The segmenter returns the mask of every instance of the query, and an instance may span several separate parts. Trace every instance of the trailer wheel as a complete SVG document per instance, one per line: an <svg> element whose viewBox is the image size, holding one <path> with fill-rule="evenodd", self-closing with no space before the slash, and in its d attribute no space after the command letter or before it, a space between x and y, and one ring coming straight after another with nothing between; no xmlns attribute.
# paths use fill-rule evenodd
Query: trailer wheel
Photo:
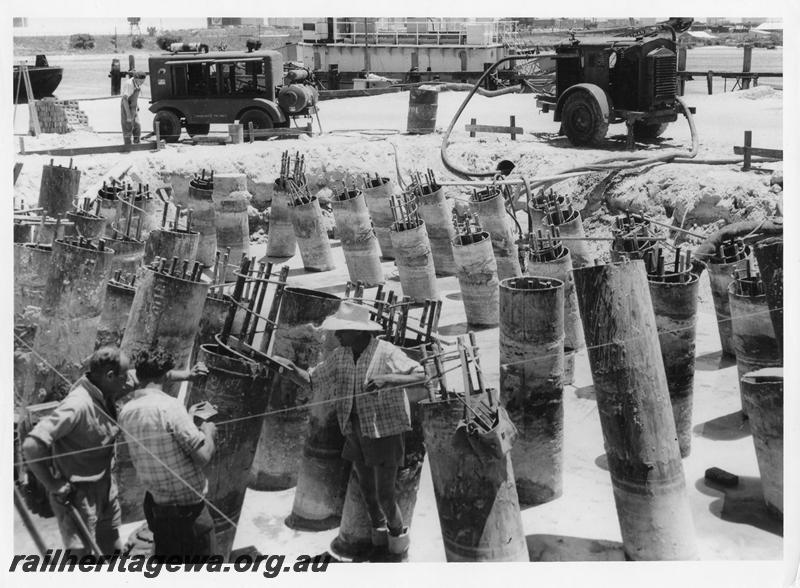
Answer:
<svg viewBox="0 0 800 588"><path fill-rule="evenodd" d="M153 121L154 132L156 132L156 126L158 125L161 139L168 143L174 143L178 141L181 134L182 125L179 118L174 112L167 110L160 110L155 115Z"/></svg>
<svg viewBox="0 0 800 588"><path fill-rule="evenodd" d="M576 91L567 97L562 110L561 119L564 132L573 145L591 145L599 143L605 138L608 128L608 122L603 116L600 106L595 98L586 91Z"/></svg>
<svg viewBox="0 0 800 588"><path fill-rule="evenodd" d="M210 128L210 124L206 123L187 123L186 126L187 133L192 137L200 135L208 135Z"/></svg>
<svg viewBox="0 0 800 588"><path fill-rule="evenodd" d="M633 131L635 139L653 139L661 136L670 123L655 123L647 124L640 121L635 121L633 125Z"/></svg>
<svg viewBox="0 0 800 588"><path fill-rule="evenodd" d="M245 138L247 138L249 129L249 124L252 123L254 130L272 129L274 125L272 118L264 111L256 109L252 109L244 112L240 118L239 123L242 125Z"/></svg>

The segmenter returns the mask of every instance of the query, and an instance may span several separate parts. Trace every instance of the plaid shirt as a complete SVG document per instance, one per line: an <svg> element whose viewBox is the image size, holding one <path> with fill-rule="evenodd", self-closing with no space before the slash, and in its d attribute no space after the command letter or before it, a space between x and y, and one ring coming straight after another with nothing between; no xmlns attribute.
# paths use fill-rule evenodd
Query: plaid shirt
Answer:
<svg viewBox="0 0 800 588"><path fill-rule="evenodd" d="M131 457L137 476L159 505L190 505L199 503L206 492L207 482L201 466L192 461L191 454L205 442L205 436L195 425L184 407L178 400L155 388L148 388L134 393L134 397L124 405L119 416L119 423L125 435Z"/></svg>
<svg viewBox="0 0 800 588"><path fill-rule="evenodd" d="M316 398L329 398L334 400L339 425L344 435L351 431L350 416L353 410L357 413L362 434L370 438L379 438L402 433L411 429L409 404L405 389L381 390L365 393L365 383L375 375L422 373L422 367L391 343L374 338L354 363L352 350L348 347L337 347L326 359L311 370L311 380Z"/></svg>

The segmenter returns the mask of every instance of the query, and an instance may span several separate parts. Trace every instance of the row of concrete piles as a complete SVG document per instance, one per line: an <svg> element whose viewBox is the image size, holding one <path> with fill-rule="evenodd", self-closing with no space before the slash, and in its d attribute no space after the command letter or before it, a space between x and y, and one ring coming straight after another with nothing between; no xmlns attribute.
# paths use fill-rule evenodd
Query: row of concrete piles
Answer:
<svg viewBox="0 0 800 588"><path fill-rule="evenodd" d="M75 221L62 223L59 215L46 221L59 229L49 231L51 242L41 243L48 232L38 231L32 242L15 243L15 326L33 326L34 336L17 340L28 361L15 363L15 384L20 404L35 412L34 402L63 396L83 369L83 363L96 347L114 343L129 355L154 346L161 346L176 356L176 368L187 368L193 360L204 360L211 370L208 378L189 392L175 385L167 391L193 404L206 398L216 405L222 421L215 460L209 467L211 509L222 551L229 552L268 397L264 393L266 377L257 363L237 350L237 343L267 345L278 308L273 300L266 317L261 317L262 306L269 303L268 286L276 299L286 283L288 267L272 276L272 265L246 259L249 243L246 209L246 177L242 174L212 178L202 173L191 181L188 194L174 194L171 201L151 195L149 187L107 182L93 198L76 198L77 185L49 182L50 164L43 173L43 185L47 186L46 206L59 210L53 203L70 203L66 215ZM137 483L125 441L117 446L117 472L124 523L142 519L143 490ZM231 255L242 255L241 266L232 264ZM211 255L199 259L200 249L211 250ZM225 246L225 252L215 249L219 243ZM20 230L15 235L32 237ZM236 274L236 283L226 279ZM42 226L38 218L33 228Z"/></svg>
<svg viewBox="0 0 800 588"><path fill-rule="evenodd" d="M408 293L399 301L379 285L373 300L374 317L385 326L386 336L420 357L430 377L427 389L411 400L414 429L407 444L407 466L399 477L400 505L411 521L422 459L429 455L447 560L496 561L528 560L519 512L519 504L540 504L561 495L564 359L581 344L574 328L570 332L567 317L582 318L626 554L632 559L687 559L696 555L680 455L688 452L688 435L681 435L691 414L687 362L693 359L697 266L679 251L671 272L656 247L658 238L641 239L633 226L638 219L626 217L620 220L612 250L642 260L600 266L591 264L560 278L536 273L499 280L491 235L472 220L454 228L453 259L458 268L458 247L483 243L485 263L471 274L489 274L481 285L496 292L497 323L500 323L501 381L499 398L482 383L479 368L475 370L477 387L465 376L464 395L448 391L443 363L457 358L467 373L477 361L474 340L459 342L457 355L448 354L435 342L440 304L436 297L427 298L415 327L408 310L421 301ZM339 458L342 441L332 411L271 374L256 378L263 392L249 414L257 425L232 434L221 447L236 448L236 464L248 461L241 445L256 451L247 466L221 482L219 469L211 487L229 491L249 475L251 485L264 490L296 486L295 503L286 523L304 529L341 527L331 550L355 558L368 544L369 526L356 483L348 483L348 465ZM208 327L217 334L212 352L222 356L220 374L258 373L269 352L291 358L302 367L315 365L331 342L319 326L338 306L340 298L311 290L284 288L286 273L282 272L264 323L265 332L259 344L254 339L272 267L244 258L229 296L219 296L217 255L205 287L230 304L221 325ZM547 236L531 229L522 259L529 273L539 271L537 265L567 256L560 230L575 220L565 203L552 200L544 206ZM392 236L424 226L418 201L406 192L389 199ZM215 514L221 535L229 538L243 499L243 488ZM161 256L145 271L185 280L187 267L182 272L176 257ZM774 374L745 375L743 385L773 390L778 386ZM759 404L771 407L770 417L757 421L767 435L775 435L775 394ZM733 287L759 296L750 271ZM150 304L159 307L174 298L149 288ZM763 459L762 477L767 467L777 468L774 453ZM357 283L353 298L365 301L363 280ZM520 437L511 449L513 421ZM686 335L671 342L669 336L679 329ZM766 501L776 508L778 489ZM225 385L206 386L209 395ZM654 244L643 251L639 240ZM433 186L417 177L413 184ZM145 278L138 277L135 297ZM189 188L208 191L208 184ZM458 275L467 308L464 283ZM420 394L429 400L417 403Z"/></svg>

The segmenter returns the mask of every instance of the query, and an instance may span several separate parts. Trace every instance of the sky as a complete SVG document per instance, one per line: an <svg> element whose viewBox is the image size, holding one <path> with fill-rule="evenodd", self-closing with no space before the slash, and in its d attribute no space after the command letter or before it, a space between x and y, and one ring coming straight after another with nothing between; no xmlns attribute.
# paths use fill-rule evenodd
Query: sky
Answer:
<svg viewBox="0 0 800 588"><path fill-rule="evenodd" d="M27 21L28 27L16 27L12 30L15 36L36 35L60 35L81 33L114 35L116 26L118 34L127 33L130 28L126 17L70 18L55 18L29 17ZM146 34L147 27L154 26L159 29L198 28L206 28L206 17L190 18L171 18L141 17L140 26L141 31Z"/></svg>

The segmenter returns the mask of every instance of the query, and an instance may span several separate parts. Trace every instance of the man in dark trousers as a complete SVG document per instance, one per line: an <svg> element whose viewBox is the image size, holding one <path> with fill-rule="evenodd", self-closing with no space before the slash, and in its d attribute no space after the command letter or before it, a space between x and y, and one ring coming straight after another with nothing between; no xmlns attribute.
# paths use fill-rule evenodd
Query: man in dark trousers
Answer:
<svg viewBox="0 0 800 588"><path fill-rule="evenodd" d="M78 556L88 554L66 501L74 505L103 554L108 555L122 548L118 530L121 520L117 489L111 475L111 464L117 431L115 401L132 389L133 382L130 378L127 359L116 347L103 347L94 352L89 361L88 372L75 383L65 398L51 414L40 421L25 438L22 448L28 467L48 491L64 546Z"/></svg>
<svg viewBox="0 0 800 588"><path fill-rule="evenodd" d="M146 75L144 72L129 72L129 77L125 79L122 85L121 98L121 124L124 144L136 144L140 143L141 127L138 114L138 100L140 89Z"/></svg>
<svg viewBox="0 0 800 588"><path fill-rule="evenodd" d="M181 402L163 391L167 373L174 367L174 356L161 348L138 351L133 360L139 387L121 410L119 419L138 478L145 488L144 512L154 540L154 555L162 557L177 556L183 558L215 554L214 525L205 502L208 483L202 468L210 461L215 449L215 424L205 421L198 428ZM207 372L202 364L197 364L193 377L200 377Z"/></svg>
<svg viewBox="0 0 800 588"><path fill-rule="evenodd" d="M322 328L333 331L340 345L308 373L285 358L277 358L285 366L283 373L299 385L314 388L316 397L329 396L334 401L339 425L346 439L342 457L352 462L364 497L372 524L372 542L377 552L387 548L392 556L402 556L408 550L409 538L395 494L397 470L404 464L404 432L411 430L409 402L403 385L418 383L425 377L423 367L406 356L401 349L390 343L373 337L383 329L379 324L370 319L370 310L365 306L344 300L337 313L323 321Z"/></svg>

